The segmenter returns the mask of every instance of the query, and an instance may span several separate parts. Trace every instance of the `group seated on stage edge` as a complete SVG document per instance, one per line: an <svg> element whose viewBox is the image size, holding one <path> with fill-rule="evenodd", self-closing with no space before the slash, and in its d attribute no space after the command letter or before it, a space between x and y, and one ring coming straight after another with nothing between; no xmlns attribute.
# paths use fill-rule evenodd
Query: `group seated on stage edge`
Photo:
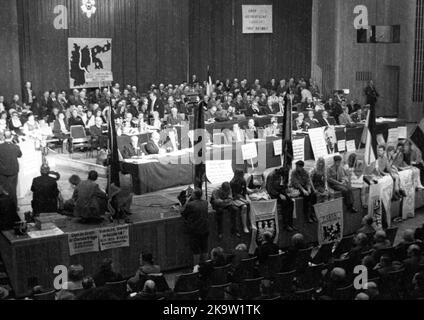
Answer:
<svg viewBox="0 0 424 320"><path fill-rule="evenodd" d="M355 98L348 102L343 92L336 92L325 103L315 80L293 79L277 81L273 79L264 86L257 79L250 85L245 79L241 81L237 80L216 81L211 96L206 95L206 83L200 83L194 75L190 83L184 82L179 85L152 85L148 93L139 93L136 86L128 85L122 89L118 82L111 87L92 89L73 90L69 96L66 91L45 91L39 96L33 91L31 81L24 85L22 98L16 93L10 102L0 95L0 131L10 131L16 141L25 136L35 139L37 143L43 145L56 138L63 146L64 152L73 152L72 143L72 136L88 136L91 140L91 145L96 149L103 149L107 147L107 139L101 138L107 131L108 110L112 107L115 112L115 121L118 135L133 135L157 131L169 133L171 128L181 125L184 121L188 121L193 112L194 106L200 104L205 110L205 121L209 123L240 119L244 117L253 118L268 115L283 115L285 103L291 103L293 111L297 111L299 115L293 122L293 131L303 131L322 126L339 125L351 126L365 121L367 106L361 106ZM178 143L171 143L168 137L157 144L167 150L178 148ZM268 134L274 135L280 131L281 127L275 128L270 124ZM82 126L85 130L85 134L80 132L72 133L72 127ZM155 153L162 150L153 144L146 153Z"/></svg>
<svg viewBox="0 0 424 320"><path fill-rule="evenodd" d="M22 299L31 300L143 300L147 301L160 300L261 300L422 300L424 296L424 258L423 254L424 226L415 230L408 229L403 232L400 242L394 243L397 230L376 231L369 219L365 218L362 226L345 244L343 250L335 250L333 254L323 254L325 246L317 247L306 242L302 233L293 234L289 248L280 248L272 242L270 234L266 234L263 241L253 255L249 255L246 243L241 243L228 253L219 247L214 248L206 256L206 260L195 266L191 272L176 274L173 289L169 285L167 279L161 271L161 267L155 263L151 253L146 252L140 253L140 265L131 277L125 278L116 270L112 259L105 258L94 274L87 274L82 265L69 265L69 276L66 285L67 289L57 290L40 286L36 277L28 282L28 294ZM367 271L368 277L362 287L354 287L355 276L354 267L361 264ZM0 300L15 299L13 292L10 287L0 285Z"/></svg>

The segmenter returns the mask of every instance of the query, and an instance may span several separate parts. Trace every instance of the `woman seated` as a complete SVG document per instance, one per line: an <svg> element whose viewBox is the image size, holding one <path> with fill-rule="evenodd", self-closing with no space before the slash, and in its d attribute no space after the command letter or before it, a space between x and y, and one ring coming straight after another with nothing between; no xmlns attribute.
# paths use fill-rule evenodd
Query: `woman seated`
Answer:
<svg viewBox="0 0 424 320"><path fill-rule="evenodd" d="M313 170L310 175L312 184L312 189L314 193L314 198L313 203L319 203L327 201L329 197L329 193L327 179L325 159L321 157L316 161L316 166Z"/></svg>
<svg viewBox="0 0 424 320"><path fill-rule="evenodd" d="M41 141L42 137L39 123L35 120L35 118L33 114L29 115L28 120L24 125L23 127L23 131L24 135L37 141Z"/></svg>
<svg viewBox="0 0 424 320"><path fill-rule="evenodd" d="M247 189L248 199L251 201L253 201L270 200L270 197L267 191L266 187L266 183L264 175L259 173L253 173L248 179L247 183L248 185Z"/></svg>
<svg viewBox="0 0 424 320"><path fill-rule="evenodd" d="M161 123L159 112L155 111L154 113L153 111L153 118L151 124L150 129L155 130L161 130L162 126L162 121Z"/></svg>
<svg viewBox="0 0 424 320"><path fill-rule="evenodd" d="M230 183L231 188L233 197L233 201L234 205L240 209L241 213L241 217L244 233L248 234L249 230L247 224L247 217L249 201L247 197L247 184L244 178L244 172L241 170L236 170L233 178Z"/></svg>
<svg viewBox="0 0 424 320"><path fill-rule="evenodd" d="M95 117L92 110L90 109L88 109L87 112L82 114L82 119L86 128L88 129L95 125Z"/></svg>
<svg viewBox="0 0 424 320"><path fill-rule="evenodd" d="M21 136L24 134L23 131L23 126L21 121L19 117L19 114L15 111L14 110L11 114L11 118L9 122L9 130L13 133L17 135Z"/></svg>
<svg viewBox="0 0 424 320"><path fill-rule="evenodd" d="M3 132L8 129L8 128L7 113L8 112L4 111L0 113L0 132Z"/></svg>

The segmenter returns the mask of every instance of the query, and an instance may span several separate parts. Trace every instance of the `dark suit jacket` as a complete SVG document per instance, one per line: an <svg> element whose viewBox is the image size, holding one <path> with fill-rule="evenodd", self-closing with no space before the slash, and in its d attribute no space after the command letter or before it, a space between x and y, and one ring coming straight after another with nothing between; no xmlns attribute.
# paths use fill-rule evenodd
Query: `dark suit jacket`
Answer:
<svg viewBox="0 0 424 320"><path fill-rule="evenodd" d="M62 137L63 133L60 126L59 120L55 120L54 122L53 129L53 134L58 137ZM69 130L69 126L67 125L66 120L64 121L66 129Z"/></svg>
<svg viewBox="0 0 424 320"><path fill-rule="evenodd" d="M334 118L333 117L329 117L327 120L331 126L333 126L337 124ZM328 126L327 122L322 118L320 118L318 119L321 125L321 126L326 127Z"/></svg>
<svg viewBox="0 0 424 320"><path fill-rule="evenodd" d="M59 194L57 183L55 179L49 176L39 176L41 177L34 178L31 189L33 193L33 199L32 206L35 213L53 213L57 212L57 198Z"/></svg>
<svg viewBox="0 0 424 320"><path fill-rule="evenodd" d="M95 124L94 126L91 126L89 130L90 131L90 135L94 138L96 138L103 135L103 131L102 128L98 128Z"/></svg>
<svg viewBox="0 0 424 320"><path fill-rule="evenodd" d="M19 146L9 143L2 143L0 146L0 175L5 176L13 176L17 175L19 171L19 167L18 158L22 157L22 153Z"/></svg>
<svg viewBox="0 0 424 320"><path fill-rule="evenodd" d="M149 155L154 154L159 154L159 149L153 141L149 140L146 145L145 147L146 151Z"/></svg>
<svg viewBox="0 0 424 320"><path fill-rule="evenodd" d="M25 87L23 90L22 99L23 103L26 103L24 104L29 105L29 101L30 95ZM31 88L31 95L33 98L33 103L35 99L34 97L35 95L34 96L34 92Z"/></svg>
<svg viewBox="0 0 424 320"><path fill-rule="evenodd" d="M154 104L154 108L153 109L158 112L161 119L163 119L165 114L165 108L162 100L158 97L157 98ZM149 101L148 109L150 113L151 110L151 107L152 101Z"/></svg>

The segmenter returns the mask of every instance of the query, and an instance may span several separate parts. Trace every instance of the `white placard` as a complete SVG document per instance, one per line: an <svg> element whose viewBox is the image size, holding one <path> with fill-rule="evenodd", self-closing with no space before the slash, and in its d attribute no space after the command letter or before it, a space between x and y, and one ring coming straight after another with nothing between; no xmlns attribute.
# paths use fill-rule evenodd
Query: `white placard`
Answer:
<svg viewBox="0 0 424 320"><path fill-rule="evenodd" d="M251 144L242 145L242 153L243 159L244 161L254 159L258 157L258 153L256 144L254 143L249 143Z"/></svg>
<svg viewBox="0 0 424 320"><path fill-rule="evenodd" d="M72 233L68 234L68 241L70 256L71 256L83 253L95 252L99 252L99 239L98 230L92 230L88 231L84 231Z"/></svg>
<svg viewBox="0 0 424 320"><path fill-rule="evenodd" d="M279 156L282 155L282 144L283 144L282 140L275 140L274 142L273 140L274 152L275 156Z"/></svg>
<svg viewBox="0 0 424 320"><path fill-rule="evenodd" d="M216 185L231 181L234 175L232 167L232 160L220 160L216 161L206 161L206 174L207 178L211 184Z"/></svg>
<svg viewBox="0 0 424 320"><path fill-rule="evenodd" d="M359 176L359 177L354 174L351 174L351 187L355 189L362 189L364 185L364 180L363 182L364 175Z"/></svg>
<svg viewBox="0 0 424 320"><path fill-rule="evenodd" d="M398 138L401 139L407 139L407 127L405 126L403 127L398 127L398 134L399 134Z"/></svg>
<svg viewBox="0 0 424 320"><path fill-rule="evenodd" d="M399 137L399 128L391 128L393 129L389 129L388 132L387 146L392 146L396 147L398 143Z"/></svg>
<svg viewBox="0 0 424 320"><path fill-rule="evenodd" d="M293 140L293 157L294 155L293 162L295 163L298 161L305 161L305 147L304 149L305 143L305 138L301 138L303 139L297 139Z"/></svg>
<svg viewBox="0 0 424 320"><path fill-rule="evenodd" d="M60 229L58 227L54 227L56 228L45 230L43 230L31 231L27 233L29 237L33 239L51 237L56 236L64 234L64 232Z"/></svg>
<svg viewBox="0 0 424 320"><path fill-rule="evenodd" d="M347 152L356 152L356 145L355 140L350 140L346 142L346 148Z"/></svg>
<svg viewBox="0 0 424 320"><path fill-rule="evenodd" d="M314 158L317 159L321 157L325 157L329 154L326 141L325 140L324 132L324 128L317 128L315 129L309 129L308 131L314 155Z"/></svg>
<svg viewBox="0 0 424 320"><path fill-rule="evenodd" d="M346 140L339 140L338 143L338 152L345 152L346 150Z"/></svg>
<svg viewBox="0 0 424 320"><path fill-rule="evenodd" d="M129 247L129 225L123 225L121 226L113 227L101 229L99 231L99 238L100 250L102 251L110 249L125 247Z"/></svg>
<svg viewBox="0 0 424 320"><path fill-rule="evenodd" d="M243 34L262 33L273 33L273 9L272 5L242 5L243 27Z"/></svg>

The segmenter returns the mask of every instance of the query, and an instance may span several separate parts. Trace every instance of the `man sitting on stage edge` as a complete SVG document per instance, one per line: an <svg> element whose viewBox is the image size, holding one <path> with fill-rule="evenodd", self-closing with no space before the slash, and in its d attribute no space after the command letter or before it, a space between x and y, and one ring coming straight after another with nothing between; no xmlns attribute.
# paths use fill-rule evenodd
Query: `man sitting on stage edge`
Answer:
<svg viewBox="0 0 424 320"><path fill-rule="evenodd" d="M76 196L75 206L74 211L74 216L82 218L82 222L85 222L89 219L94 219L99 220L105 214L107 205L107 197L106 193L101 190L99 186L96 182L98 178L98 173L95 171L90 171L88 176L88 180L79 183L75 190Z"/></svg>
<svg viewBox="0 0 424 320"><path fill-rule="evenodd" d="M352 189L349 185L349 180L346 173L341 164L342 160L341 156L334 156L334 165L329 168L327 176L329 186L334 190L342 192L343 197L348 209L353 213L357 213L357 210L353 207L354 201Z"/></svg>
<svg viewBox="0 0 424 320"><path fill-rule="evenodd" d="M34 215L38 215L42 213L58 213L58 200L59 192L57 184L57 180L49 175L50 169L47 165L43 165L40 170L41 176L34 178L32 183L31 190L33 193L32 207Z"/></svg>

